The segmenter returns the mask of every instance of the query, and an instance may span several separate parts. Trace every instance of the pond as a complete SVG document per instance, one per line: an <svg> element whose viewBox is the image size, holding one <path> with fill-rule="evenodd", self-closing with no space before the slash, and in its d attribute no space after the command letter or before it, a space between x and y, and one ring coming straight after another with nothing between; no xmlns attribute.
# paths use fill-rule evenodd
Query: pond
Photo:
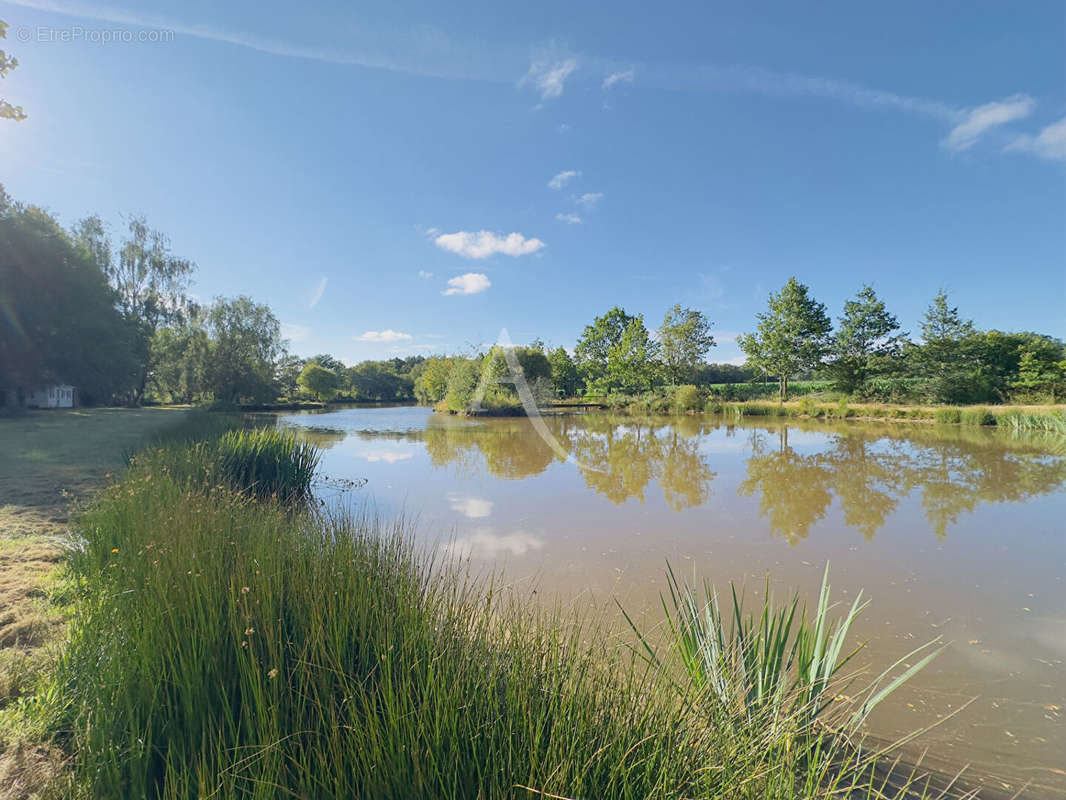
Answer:
<svg viewBox="0 0 1066 800"><path fill-rule="evenodd" d="M858 657L878 671L923 642L940 637L950 645L931 665L875 712L869 723L874 735L891 738L939 722L919 741L930 750L929 763L952 770L969 763L975 772L1013 788L1032 780L1034 796L1066 796L1066 442L1058 438L949 426L642 417L594 412L529 419L467 419L438 415L420 407L360 408L282 416L279 424L296 428L323 449L321 473L338 478L367 478L356 497L384 515L400 512L417 519L418 534L428 547L440 547L543 597L611 610L615 599L645 626L659 622L667 562L681 576L726 587L732 579L758 601L768 578L778 598L795 589L814 599L828 561L834 598L850 602L861 589L871 601L854 634L869 647Z"/></svg>

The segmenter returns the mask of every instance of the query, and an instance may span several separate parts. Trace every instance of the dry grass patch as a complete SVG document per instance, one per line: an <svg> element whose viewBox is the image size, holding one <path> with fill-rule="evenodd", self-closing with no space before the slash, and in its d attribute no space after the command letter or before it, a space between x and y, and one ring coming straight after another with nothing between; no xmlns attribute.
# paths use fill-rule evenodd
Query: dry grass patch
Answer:
<svg viewBox="0 0 1066 800"><path fill-rule="evenodd" d="M46 800L50 798L64 796L69 781L66 756L56 747L43 744L34 744L21 742L0 751L0 800Z"/></svg>
<svg viewBox="0 0 1066 800"><path fill-rule="evenodd" d="M54 581L54 576L58 563L63 557L63 549L55 542L42 539L0 540L0 648L26 649L42 646L63 623L62 617L47 600L48 584Z"/></svg>

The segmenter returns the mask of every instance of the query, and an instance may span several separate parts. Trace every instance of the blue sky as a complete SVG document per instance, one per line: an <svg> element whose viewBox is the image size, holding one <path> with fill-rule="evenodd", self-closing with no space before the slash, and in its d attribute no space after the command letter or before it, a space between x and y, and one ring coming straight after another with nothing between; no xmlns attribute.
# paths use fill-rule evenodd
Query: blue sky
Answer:
<svg viewBox="0 0 1066 800"><path fill-rule="evenodd" d="M202 298L245 293L272 305L300 355L328 351L349 362L415 352L456 351L495 340L503 327L517 343L535 338L570 346L593 316L618 303L655 326L675 301L704 310L720 333L711 360L738 360L733 335L750 329L769 292L795 273L833 313L865 282L871 282L910 331L940 285L981 328L1032 329L1066 337L1066 16L1061 3L611 3L392 2L372 8L194 0L181 3L0 0L0 17L11 25L4 48L22 63L0 86L0 95L26 108L27 121L0 125L0 180L17 199L46 206L68 224L95 211L121 228L121 214L142 213L172 237L174 250L200 265L194 292Z"/></svg>

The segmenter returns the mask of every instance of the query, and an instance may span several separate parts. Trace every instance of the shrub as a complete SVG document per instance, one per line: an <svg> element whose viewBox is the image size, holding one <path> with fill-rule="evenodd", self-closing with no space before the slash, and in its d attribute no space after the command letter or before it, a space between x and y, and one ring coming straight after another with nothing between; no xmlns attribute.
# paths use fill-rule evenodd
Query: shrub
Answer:
<svg viewBox="0 0 1066 800"><path fill-rule="evenodd" d="M693 385L683 385L676 388L674 393L673 404L674 409L679 412L696 411L700 409L703 402L699 389Z"/></svg>

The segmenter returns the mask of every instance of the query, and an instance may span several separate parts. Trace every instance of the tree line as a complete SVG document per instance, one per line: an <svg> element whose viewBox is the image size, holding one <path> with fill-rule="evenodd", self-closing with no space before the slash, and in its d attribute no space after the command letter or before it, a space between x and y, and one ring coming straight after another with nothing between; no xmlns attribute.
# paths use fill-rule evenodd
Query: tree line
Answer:
<svg viewBox="0 0 1066 800"><path fill-rule="evenodd" d="M197 266L172 252L168 238L140 217L131 217L117 241L99 217L91 215L65 230L47 210L13 201L0 185L0 390L30 389L57 382L74 384L86 403L207 402L224 404L269 403L281 398L363 401L415 401L449 410L516 408L522 401L513 376L518 371L536 403L559 398L694 391L704 386L717 393L743 383L776 381L783 400L795 378L830 380L837 391L866 400L977 403L1057 399L1066 396L1066 347L1055 338L1030 332L980 331L938 292L920 323L920 337L913 341L869 285L845 303L835 330L824 305L813 298L808 287L793 278L769 298L767 309L758 315L754 331L737 339L748 360L742 367L705 361L715 343L710 320L699 310L673 305L653 331L640 315L615 306L586 325L573 350L537 341L514 348L493 347L476 353L395 358L348 365L326 353L303 359L289 353L272 309L244 295L200 304L187 291Z"/></svg>
<svg viewBox="0 0 1066 800"><path fill-rule="evenodd" d="M217 299L205 306L191 299L187 290L196 265L172 253L168 238L140 217L131 217L123 237L116 242L98 215L84 218L67 231L45 209L13 201L0 185L0 390L21 391L60 381L77 386L82 402L140 404L148 399L188 402L209 399L230 403L276 398L277 366L285 352L278 320L268 307L245 296Z"/></svg>
<svg viewBox="0 0 1066 800"><path fill-rule="evenodd" d="M938 291L920 321L920 339L912 341L870 285L863 286L854 297L846 302L835 332L824 305L812 298L809 288L793 277L777 292L770 295L767 310L757 316L756 330L737 339L751 369L778 380L780 399L787 399L789 379L798 374L820 375L832 381L835 388L845 394L871 400L915 400L940 403L1003 403L1012 399L1055 400L1066 396L1066 348L1060 339L1029 332L980 331L950 304L945 290Z"/></svg>

